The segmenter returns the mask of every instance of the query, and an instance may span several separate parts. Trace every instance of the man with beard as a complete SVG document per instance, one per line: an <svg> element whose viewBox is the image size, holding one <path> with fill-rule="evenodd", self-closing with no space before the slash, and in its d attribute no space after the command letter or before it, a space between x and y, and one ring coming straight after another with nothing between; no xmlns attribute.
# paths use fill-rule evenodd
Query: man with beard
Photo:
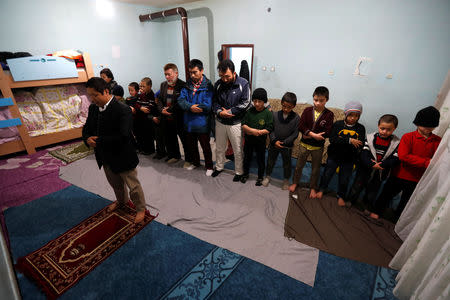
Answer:
<svg viewBox="0 0 450 300"><path fill-rule="evenodd" d="M222 61L218 64L218 70L220 79L216 82L214 87L213 110L216 117L215 133L216 137L216 167L211 177L216 177L223 171L225 160L225 155L228 140L230 140L234 153L235 171L234 182L239 182L243 173L242 136L241 122L251 103L250 96L250 90L248 81L236 74L234 64L231 60L227 59Z"/></svg>

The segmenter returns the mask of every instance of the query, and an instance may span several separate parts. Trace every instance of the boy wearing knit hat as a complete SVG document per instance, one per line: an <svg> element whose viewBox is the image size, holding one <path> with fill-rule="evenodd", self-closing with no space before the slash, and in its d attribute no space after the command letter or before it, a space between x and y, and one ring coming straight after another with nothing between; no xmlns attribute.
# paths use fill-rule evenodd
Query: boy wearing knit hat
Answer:
<svg viewBox="0 0 450 300"><path fill-rule="evenodd" d="M258 88L254 90L252 97L253 105L246 113L242 121L242 127L244 134L244 161L243 163L244 173L241 177L240 182L245 183L249 176L250 163L254 152L256 151L258 168L258 177L255 185L261 187L265 170L265 153L267 136L273 129L273 117L271 112L265 107L265 103L267 103L267 93L265 89L261 88Z"/></svg>
<svg viewBox="0 0 450 300"><path fill-rule="evenodd" d="M401 199L394 216L393 221L395 222L401 214L414 190L429 164L433 156L439 145L441 138L431 132L439 125L440 114L438 110L432 106L428 106L418 112L413 122L417 126L417 130L403 135L398 148L398 156L400 160L400 164L393 174L388 180L376 206L378 213L382 213L384 209L388 206L393 197L402 191Z"/></svg>
<svg viewBox="0 0 450 300"><path fill-rule="evenodd" d="M328 157L326 166L322 176L317 196L320 200L330 181L336 172L336 170L339 166L339 175L337 197L339 206L345 206L344 200L354 165L357 161L366 137L364 126L358 122L362 113L362 106L360 102L352 101L346 104L344 109L345 119L337 121L333 124L332 130L329 137L330 143L328 150Z"/></svg>

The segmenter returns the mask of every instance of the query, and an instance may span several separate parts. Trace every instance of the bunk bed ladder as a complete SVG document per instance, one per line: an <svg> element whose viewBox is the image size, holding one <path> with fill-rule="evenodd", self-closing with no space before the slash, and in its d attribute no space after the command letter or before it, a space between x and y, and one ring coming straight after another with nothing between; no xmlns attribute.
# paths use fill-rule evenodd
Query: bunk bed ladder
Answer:
<svg viewBox="0 0 450 300"><path fill-rule="evenodd" d="M8 106L13 119L3 121L5 126L1 127L6 127L17 126L18 131L20 135L20 140L19 138L16 143L12 144L16 151L26 150L28 154L32 154L36 152L35 148L28 133L28 131L24 123L17 105L16 104L13 93L8 83L9 78L8 78L0 67L0 89L3 97L0 102L0 106ZM0 145L0 155L12 152L8 150L4 153L1 151L2 145Z"/></svg>

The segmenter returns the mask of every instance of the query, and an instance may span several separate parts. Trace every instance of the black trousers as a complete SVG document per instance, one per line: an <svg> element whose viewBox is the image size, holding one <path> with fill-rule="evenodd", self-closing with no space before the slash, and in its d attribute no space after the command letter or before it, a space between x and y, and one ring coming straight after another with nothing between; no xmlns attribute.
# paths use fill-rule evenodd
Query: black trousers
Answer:
<svg viewBox="0 0 450 300"><path fill-rule="evenodd" d="M164 135L166 134L162 125L161 120L159 124L157 124L152 121L153 123L154 131L155 133L156 149L157 154L161 156L165 156L167 154L166 147L164 141Z"/></svg>
<svg viewBox="0 0 450 300"><path fill-rule="evenodd" d="M391 176L386 183L382 193L379 198L377 205L377 213L382 213L389 205L392 200L398 193L402 192L399 205L395 210L396 217L399 217L404 209L416 187L419 182L415 182L403 179L398 178L394 176Z"/></svg>
<svg viewBox="0 0 450 300"><path fill-rule="evenodd" d="M281 154L283 165L284 179L285 179L289 180L291 176L292 172L292 163L291 159L292 155L292 148L287 148L279 149L272 145L270 145L268 149L268 155L266 171L266 176L270 176L273 170L275 164L278 157L278 154Z"/></svg>
<svg viewBox="0 0 450 300"><path fill-rule="evenodd" d="M191 159L189 162L196 166L200 166L200 158L198 146L199 141L202 149L205 161L205 168L211 170L213 169L212 153L210 143L210 136L209 132L207 133L194 133L186 132L186 138L188 146L189 147L185 148Z"/></svg>
<svg viewBox="0 0 450 300"><path fill-rule="evenodd" d="M337 195L341 198L345 199L351 175L352 175L353 165L354 164L352 161L348 162L340 162L329 157L328 157L326 166L322 175L319 188L322 192L328 187L329 183L336 172L336 170L339 166L338 188Z"/></svg>
<svg viewBox="0 0 450 300"><path fill-rule="evenodd" d="M365 189L365 193L363 201L365 208L373 212L376 211L375 203L381 186L383 181L380 177L378 171L374 171L370 169L363 167L359 167L354 181L348 196L345 200L349 201L353 204L357 201L359 197L361 192Z"/></svg>
<svg viewBox="0 0 450 300"><path fill-rule="evenodd" d="M261 136L251 136L245 135L244 150L244 161L243 163L244 175L248 175L253 154L253 152L256 152L258 169L258 179L262 179L264 177L265 169L265 157L266 141L267 135Z"/></svg>
<svg viewBox="0 0 450 300"><path fill-rule="evenodd" d="M190 154L186 138L186 133L184 129L183 119L182 116L176 119L168 120L166 117L161 120L163 139L168 158L172 158L181 159L180 146L178 140L178 136L181 141L182 145L185 155L185 160L190 162L191 160Z"/></svg>
<svg viewBox="0 0 450 300"><path fill-rule="evenodd" d="M149 153L155 153L154 134L154 130L153 121L144 116L142 117L136 117L134 124L134 131L136 139L137 145L138 150Z"/></svg>

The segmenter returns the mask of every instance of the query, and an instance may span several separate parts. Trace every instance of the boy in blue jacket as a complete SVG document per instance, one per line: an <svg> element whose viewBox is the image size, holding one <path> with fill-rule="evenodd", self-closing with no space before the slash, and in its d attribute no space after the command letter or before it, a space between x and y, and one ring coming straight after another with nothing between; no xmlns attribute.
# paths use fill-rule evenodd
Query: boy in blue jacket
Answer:
<svg viewBox="0 0 450 300"><path fill-rule="evenodd" d="M205 160L206 176L211 176L213 169L212 155L210 143L210 135L211 123L210 116L213 93L213 87L209 79L203 75L203 64L199 59L194 59L189 62L188 67L190 77L187 82L187 86L181 90L181 93L178 99L178 105L184 112L184 125L186 132L186 136L187 150L190 155L184 157L190 157L192 161L189 162L192 164L187 167L188 171L200 166L200 158L198 148L199 141L203 151Z"/></svg>

